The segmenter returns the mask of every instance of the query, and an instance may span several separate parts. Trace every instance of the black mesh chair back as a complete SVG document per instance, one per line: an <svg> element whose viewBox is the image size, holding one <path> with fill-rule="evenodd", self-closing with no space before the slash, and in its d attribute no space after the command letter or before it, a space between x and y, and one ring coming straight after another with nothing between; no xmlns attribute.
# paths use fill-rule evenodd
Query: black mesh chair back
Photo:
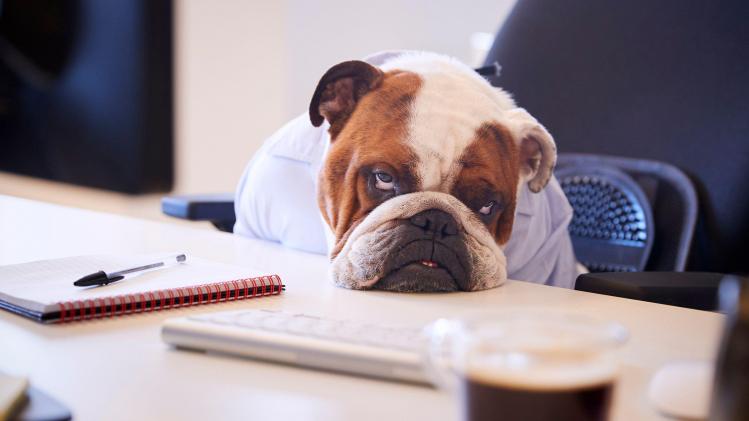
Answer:
<svg viewBox="0 0 749 421"><path fill-rule="evenodd" d="M501 76L491 81L512 93L517 101L547 127L555 139L560 152L591 153L667 162L687 173L698 191L700 210L688 266L689 270L749 273L749 99L749 2L744 0L702 1L664 0L567 0L561 1L523 0L518 2L499 32L486 63L498 61L502 68ZM669 228L658 221L658 208L653 208L656 219L656 243L661 237L659 230ZM668 252L655 246L651 258L669 260L656 254Z"/></svg>
<svg viewBox="0 0 749 421"><path fill-rule="evenodd" d="M685 267L694 230L697 212L697 200L695 191L687 176L671 165L658 162L615 157L581 154L560 154L555 173L574 210L574 216L569 228L576 255L579 261L593 272L613 272L650 270L669 271L682 271Z"/></svg>
<svg viewBox="0 0 749 421"><path fill-rule="evenodd" d="M577 259L592 272L602 272L643 271L653 245L653 217L651 207L639 185L629 176L616 168L605 166L590 167L586 166L568 165L557 171L556 175L574 211L569 230Z"/></svg>

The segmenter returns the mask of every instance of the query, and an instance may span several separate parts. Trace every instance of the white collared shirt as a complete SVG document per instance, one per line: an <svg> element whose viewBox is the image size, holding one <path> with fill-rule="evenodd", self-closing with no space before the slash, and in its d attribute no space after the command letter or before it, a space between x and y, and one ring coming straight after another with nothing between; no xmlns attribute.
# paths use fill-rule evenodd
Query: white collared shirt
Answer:
<svg viewBox="0 0 749 421"><path fill-rule="evenodd" d="M317 178L329 140L328 125L313 127L306 113L289 122L268 139L247 166L237 188L235 201L236 223L234 229L236 234L278 242L289 247L319 254L328 254L326 233L317 203L316 194ZM507 258L509 278L562 287L572 288L579 272L567 228L572 217L573 211L556 179L552 177L548 185L540 193L531 193L526 184L519 192L515 218L511 236L504 250Z"/></svg>

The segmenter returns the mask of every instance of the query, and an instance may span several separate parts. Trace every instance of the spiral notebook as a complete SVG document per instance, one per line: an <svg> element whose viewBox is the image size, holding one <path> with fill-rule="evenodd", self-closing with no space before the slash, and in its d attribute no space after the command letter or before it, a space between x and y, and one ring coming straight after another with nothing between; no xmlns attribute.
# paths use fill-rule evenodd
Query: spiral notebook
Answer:
<svg viewBox="0 0 749 421"><path fill-rule="evenodd" d="M172 267L152 271L104 286L83 288L74 286L73 282L83 276L100 270L109 271L132 267L158 258L163 255L133 256L98 255L94 256L81 256L0 266L0 308L45 323L60 323L146 312L226 301L231 301L280 294L285 288L278 275L263 275L246 268L218 263L189 256L186 262Z"/></svg>

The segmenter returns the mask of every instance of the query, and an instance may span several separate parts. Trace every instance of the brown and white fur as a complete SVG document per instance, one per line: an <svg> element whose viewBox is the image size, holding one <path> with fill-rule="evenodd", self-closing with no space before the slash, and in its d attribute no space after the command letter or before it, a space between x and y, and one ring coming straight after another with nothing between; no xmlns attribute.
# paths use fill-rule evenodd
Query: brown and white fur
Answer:
<svg viewBox="0 0 749 421"><path fill-rule="evenodd" d="M539 192L549 182L556 159L555 143L547 130L522 108L518 108L508 93L492 86L470 68L453 59L430 53L408 53L393 59L378 67L359 61L343 62L329 69L321 79L310 103L310 119L316 127L328 121L331 142L319 177L318 202L323 218L330 229L332 272L337 285L358 289L376 288L414 291L479 290L498 286L507 279L504 247L510 237L519 189L526 182L531 192Z"/></svg>

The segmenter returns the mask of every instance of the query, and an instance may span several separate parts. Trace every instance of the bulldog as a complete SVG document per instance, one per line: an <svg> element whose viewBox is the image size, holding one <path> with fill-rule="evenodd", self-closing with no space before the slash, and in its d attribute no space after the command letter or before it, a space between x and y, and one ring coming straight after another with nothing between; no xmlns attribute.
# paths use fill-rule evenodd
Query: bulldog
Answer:
<svg viewBox="0 0 749 421"><path fill-rule="evenodd" d="M518 107L507 92L493 86L467 66L454 59L433 53L407 52L339 63L323 74L311 98L308 114L291 122L270 139L247 168L237 192L235 233L273 240L315 251L326 250L331 260L331 276L337 285L350 288L401 291L475 291L499 286L508 278L508 265L513 276L536 282L571 287L578 272L566 227L573 213L552 173L557 156L553 137L530 113ZM322 228L313 222L315 213L322 217ZM321 245L321 230L326 235L325 247Z"/></svg>

